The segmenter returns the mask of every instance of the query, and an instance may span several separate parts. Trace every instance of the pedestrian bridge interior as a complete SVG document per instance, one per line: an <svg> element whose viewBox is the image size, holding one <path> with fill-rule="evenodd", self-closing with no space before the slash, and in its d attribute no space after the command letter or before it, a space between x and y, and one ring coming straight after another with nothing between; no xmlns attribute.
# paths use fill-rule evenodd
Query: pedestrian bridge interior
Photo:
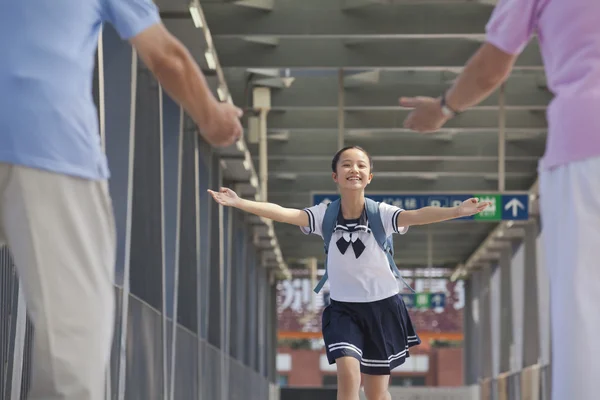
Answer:
<svg viewBox="0 0 600 400"><path fill-rule="evenodd" d="M421 1L371 0L156 0L167 28L186 45L204 73L215 96L244 108L244 138L228 148L212 148L199 136L191 119L170 99L130 47L107 25L101 34L93 89L101 123L101 134L112 172L110 186L118 233L115 336L106 399L268 399L335 398L335 372L317 364L305 368L321 369L319 385L293 384L296 359L284 343L295 337L318 344L320 325L294 337L295 326L284 325L286 296L296 283L313 285L323 272L323 240L302 234L296 227L276 223L216 205L205 191L227 185L243 197L300 209L336 197L330 161L340 147L359 144L374 158L374 178L366 194L407 209L430 205L449 206L473 196L494 202L490 210L475 218L411 228L407 234L394 240L396 261L404 276L425 298L406 296L405 301L426 302L425 308L441 308L422 336L426 341L454 337L462 362L446 369L429 354L421 369L424 384L392 385L392 399L550 399L550 355L548 281L541 256L537 164L544 151L547 127L545 111L551 98L535 37L523 52L505 83L484 102L458 116L435 134L417 134L402 127L408 111L397 104L399 96L440 96L485 39L485 26L494 7L494 0L443 0ZM0 273L0 399L24 399L31 369L29 357L33 332L8 250L1 250ZM295 299L316 313L327 299L311 293L304 299ZM416 376L417 363L398 372L397 378ZM460 321L443 308L460 303ZM458 373L451 386L439 377ZM445 335L445 327L458 325L458 331Z"/></svg>

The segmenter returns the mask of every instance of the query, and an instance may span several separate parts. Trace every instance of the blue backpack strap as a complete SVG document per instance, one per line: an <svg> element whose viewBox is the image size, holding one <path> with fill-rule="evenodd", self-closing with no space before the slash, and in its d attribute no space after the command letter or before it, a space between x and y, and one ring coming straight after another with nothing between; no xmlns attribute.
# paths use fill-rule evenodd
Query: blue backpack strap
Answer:
<svg viewBox="0 0 600 400"><path fill-rule="evenodd" d="M324 285L328 278L327 266L328 250L331 237L336 225L339 212L340 208L340 200L338 199L330 203L329 203L325 212L322 224L322 234L324 242L325 258L325 272L323 276L314 289L314 292L318 294Z"/></svg>
<svg viewBox="0 0 600 400"><path fill-rule="evenodd" d="M400 279L414 294L415 292L407 283L403 278L394 260L393 239L391 235L387 238L380 214L379 203L369 198L365 198L366 208L369 226L375 239L386 255L390 268L395 276Z"/></svg>

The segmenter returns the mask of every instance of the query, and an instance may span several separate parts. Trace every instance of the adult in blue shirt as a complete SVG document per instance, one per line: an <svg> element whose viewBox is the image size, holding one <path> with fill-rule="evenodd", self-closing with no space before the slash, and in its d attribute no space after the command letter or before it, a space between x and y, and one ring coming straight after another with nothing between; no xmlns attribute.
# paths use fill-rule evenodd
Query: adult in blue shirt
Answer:
<svg viewBox="0 0 600 400"><path fill-rule="evenodd" d="M104 398L104 378L109 359L114 317L113 280L116 243L112 208L106 182L109 176L106 158L101 148L96 111L91 92L95 56L100 28L107 22L113 25L121 37L129 41L166 91L177 101L197 123L205 139L213 145L222 146L233 144L243 132L240 123L241 110L231 105L219 103L211 93L201 72L185 48L162 26L157 8L150 0L7 0L0 2L0 241L8 243L22 283L29 313L35 327L32 380L30 399L59 400L100 400Z"/></svg>

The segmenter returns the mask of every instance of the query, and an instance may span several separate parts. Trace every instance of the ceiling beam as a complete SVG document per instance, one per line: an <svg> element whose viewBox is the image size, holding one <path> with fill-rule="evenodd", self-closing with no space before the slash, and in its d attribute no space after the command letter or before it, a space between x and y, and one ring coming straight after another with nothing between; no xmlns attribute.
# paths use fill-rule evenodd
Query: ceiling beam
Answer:
<svg viewBox="0 0 600 400"><path fill-rule="evenodd" d="M357 145L363 147L373 156L417 156L422 155L427 157L444 156L498 156L498 138L490 134L466 133L455 134L449 141L445 136L440 139L435 135L420 135L416 133L380 133L382 134L349 135L345 137L346 145ZM315 129L310 131L291 131L288 141L274 141L269 143L269 151L271 155L280 157L289 156L302 156L308 154L313 156L332 157L338 149L336 135L326 130ZM541 156L545 148L545 135L538 135L530 133L531 140L507 141L506 146L506 157ZM256 145L249 145L252 154L256 154Z"/></svg>
<svg viewBox="0 0 600 400"><path fill-rule="evenodd" d="M336 129L338 125L338 114L336 110L330 109L290 109L292 110L280 111L274 110L269 113L268 120L268 129L287 129L291 130L298 129ZM344 125L346 129L382 129L403 128L403 122L411 111L403 109L401 110L379 110L345 111L344 116ZM451 120L444 126L448 129L453 128L468 128L472 129L489 128L498 128L499 110L468 110ZM507 129L534 128L543 130L547 128L546 116L544 111L517 110L507 110L505 114Z"/></svg>
<svg viewBox="0 0 600 400"><path fill-rule="evenodd" d="M436 4L427 4L421 1L410 4L376 5L352 10L344 9L343 1L303 0L278 0L275 6L267 13L256 10L240 8L226 2L202 2L203 8L214 36L227 35L245 35L249 34L264 35L344 35L421 34L481 34L485 32L485 25L491 14L493 6L467 2L447 4L440 2Z"/></svg>
<svg viewBox="0 0 600 400"><path fill-rule="evenodd" d="M493 173L498 171L498 156L427 156L409 155L407 156L373 157L375 175L379 176L380 172L415 172L430 171L465 172L478 171L484 173ZM331 177L331 162L332 156L281 156L273 154L269 158L269 170L274 173L282 172L297 173L301 175L316 173L321 173ZM506 172L530 172L536 168L540 157L524 156L522 157L506 157ZM254 157L253 162L257 165L259 157Z"/></svg>
<svg viewBox="0 0 600 400"><path fill-rule="evenodd" d="M307 71L294 69L271 69L267 71L272 75L267 76L258 70L246 70L242 68L226 68L225 74L234 102L244 108L252 108L247 91L248 81L257 86L268 86L280 89L271 91L272 110L284 110L296 107L303 108L327 107L333 109L338 107L339 84L337 75L328 70L313 70L311 75L307 75ZM375 81L356 83L344 89L344 107L348 110L399 107L398 100L400 96L427 96L436 97L447 90L457 74L446 71L394 71L374 69L363 73L354 74L348 73L345 79L346 85L355 76L359 76L376 71L379 78ZM543 73L531 71L514 71L507 80L505 88L505 103L508 109L517 108L544 109L554 96L542 85ZM497 108L499 103L498 91L497 90L473 109ZM293 80L293 84L286 85L282 83L284 79ZM278 84L268 84L272 81Z"/></svg>
<svg viewBox="0 0 600 400"><path fill-rule="evenodd" d="M350 88L344 90L344 105L347 110L358 109L399 107L398 100L400 96L423 96L438 97L451 86L450 82L421 81L407 82L409 76L416 74L404 71L387 74L389 79L382 79L377 83L369 83ZM293 85L283 90L272 91L272 109L288 109L296 107L338 107L338 82L336 77L296 77ZM528 76L516 76L508 79L505 88L505 104L508 110L519 107L544 109L554 96L547 90L539 87L535 75ZM497 108L499 102L498 91L497 90L473 109ZM246 85L243 80L234 80L226 73L229 85L242 89ZM234 99L239 105L245 95L238 90L233 92ZM440 76L443 72L436 72Z"/></svg>
<svg viewBox="0 0 600 400"><path fill-rule="evenodd" d="M369 186L369 190L384 193L395 192L401 189L411 188L414 192L428 191L433 193L437 192L443 194L450 191L459 191L467 193L484 193L496 191L498 186L497 181L483 177L449 177L435 180L415 177L411 178L406 177L402 179L375 176ZM275 192L269 192L269 200L286 207L301 202L306 206L310 201L310 191L332 192L336 190L334 182L329 179L303 179L298 181L278 180L272 185L276 186ZM513 191L523 191L537 178L534 170L527 176L519 176L507 180L506 185L507 189Z"/></svg>
<svg viewBox="0 0 600 400"><path fill-rule="evenodd" d="M401 40L395 39L383 41L370 40L363 43L349 46L340 39L320 39L317 46L315 40L281 38L277 47L273 48L247 42L240 38L223 38L215 37L214 42L219 54L221 64L226 67L266 68L321 67L362 67L366 68L379 67L462 67L479 47L479 43L468 40L454 39L409 39ZM537 42L533 42L526 47L516 62L517 66L542 69L542 61Z"/></svg>

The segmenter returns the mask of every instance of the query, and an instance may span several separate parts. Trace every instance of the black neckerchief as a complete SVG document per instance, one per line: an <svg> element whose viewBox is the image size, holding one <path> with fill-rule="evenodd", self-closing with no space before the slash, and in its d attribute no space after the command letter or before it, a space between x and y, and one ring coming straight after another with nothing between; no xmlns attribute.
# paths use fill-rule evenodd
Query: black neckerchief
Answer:
<svg viewBox="0 0 600 400"><path fill-rule="evenodd" d="M340 210L337 218L337 222L334 231L340 231L343 235L337 240L336 244L341 254L345 254L346 251L351 244L353 248L356 258L359 258L365 249L365 246L358 236L358 232L363 232L370 233L371 231L368 225L368 221L366 211L364 208L360 217L354 220L345 220L340 206Z"/></svg>

